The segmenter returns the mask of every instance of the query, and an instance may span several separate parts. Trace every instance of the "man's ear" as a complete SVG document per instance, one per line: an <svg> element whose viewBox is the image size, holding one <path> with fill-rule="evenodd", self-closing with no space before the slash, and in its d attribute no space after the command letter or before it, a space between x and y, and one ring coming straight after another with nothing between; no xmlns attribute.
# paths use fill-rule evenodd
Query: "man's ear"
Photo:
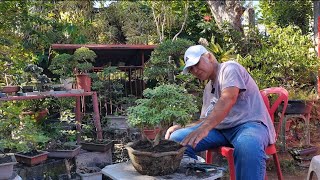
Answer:
<svg viewBox="0 0 320 180"><path fill-rule="evenodd" d="M208 53L210 62L214 62L217 61L215 56L210 52Z"/></svg>

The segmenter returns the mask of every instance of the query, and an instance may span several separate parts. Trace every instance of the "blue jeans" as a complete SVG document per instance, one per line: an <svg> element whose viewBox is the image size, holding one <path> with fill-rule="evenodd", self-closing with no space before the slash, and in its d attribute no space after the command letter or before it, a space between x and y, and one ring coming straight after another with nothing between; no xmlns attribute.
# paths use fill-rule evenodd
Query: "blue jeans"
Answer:
<svg viewBox="0 0 320 180"><path fill-rule="evenodd" d="M221 130L213 129L209 132L208 136L203 139L199 142L195 148L188 146L185 153L189 156L193 158L197 159L196 152L204 151L209 149L216 148L221 146L225 146L234 147L234 157L236 176L236 180L263 180L265 176L266 166L266 161L267 157L265 153L265 149L268 145L269 141L269 137L267 128L264 124L257 122L249 122L229 129L225 129ZM198 128L201 124L201 123L191 127L185 128L177 130L171 134L170 139L175 141L180 142L191 132Z"/></svg>

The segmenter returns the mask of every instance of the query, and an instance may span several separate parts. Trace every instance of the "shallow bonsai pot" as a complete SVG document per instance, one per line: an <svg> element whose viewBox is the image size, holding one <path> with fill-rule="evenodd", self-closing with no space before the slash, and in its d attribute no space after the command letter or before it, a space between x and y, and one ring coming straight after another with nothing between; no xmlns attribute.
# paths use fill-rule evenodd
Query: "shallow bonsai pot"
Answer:
<svg viewBox="0 0 320 180"><path fill-rule="evenodd" d="M1 164L0 165L0 179L10 179L11 176L12 178L13 172L13 166L18 163L17 162L14 156L15 155L8 155L10 156L6 156L6 160L4 160L9 162L5 162Z"/></svg>
<svg viewBox="0 0 320 180"><path fill-rule="evenodd" d="M71 150L46 150L49 152L48 157L53 158L68 158L70 159L74 157L80 153L81 146L79 145L75 145L75 149Z"/></svg>
<svg viewBox="0 0 320 180"><path fill-rule="evenodd" d="M133 166L140 174L154 176L161 175L165 175L173 173L178 169L186 147L181 146L178 150L174 151L164 152L149 152L135 149L137 145L141 142L141 140L139 141L129 143L125 146L128 151L129 157L131 161ZM168 141L170 140L166 140L164 141Z"/></svg>
<svg viewBox="0 0 320 180"><path fill-rule="evenodd" d="M104 152L112 148L113 146L113 142L111 141L107 141L104 143L88 142L81 142L82 147L81 148L85 150L92 151Z"/></svg>
<svg viewBox="0 0 320 180"><path fill-rule="evenodd" d="M5 86L1 88L1 92L6 93L15 93L19 91L20 90L20 86Z"/></svg>
<svg viewBox="0 0 320 180"><path fill-rule="evenodd" d="M33 92L33 88L34 90L33 86L23 86L22 89L23 94L24 93L29 92Z"/></svg>
<svg viewBox="0 0 320 180"><path fill-rule="evenodd" d="M18 162L21 163L28 164L26 165L33 166L39 164L46 160L48 156L48 152L46 151L39 151L38 150L39 154L33 156L29 156L25 154L27 153L18 152L20 153L15 153L15 157Z"/></svg>

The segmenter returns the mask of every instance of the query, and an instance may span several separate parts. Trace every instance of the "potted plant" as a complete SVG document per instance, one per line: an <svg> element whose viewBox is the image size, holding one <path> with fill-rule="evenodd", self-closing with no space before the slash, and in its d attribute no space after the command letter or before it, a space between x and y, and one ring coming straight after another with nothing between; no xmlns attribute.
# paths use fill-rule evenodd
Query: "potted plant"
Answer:
<svg viewBox="0 0 320 180"><path fill-rule="evenodd" d="M128 122L133 126L138 127L142 130L146 128L149 129L158 127L159 130L154 140L152 141L145 136L143 130L142 133L145 140L141 140L129 143L126 147L130 158L135 169L141 174L154 175L162 175L172 173L179 167L185 148L178 143L168 140L161 140L165 131L175 122L184 125L191 119L193 114L197 111L193 96L187 93L185 89L177 85L170 84L166 85L161 85L152 89L147 89L143 91L144 98L136 101L137 105L132 107L128 108ZM170 148L169 152L162 152L169 146ZM158 151L159 149L164 148L163 151Z"/></svg>
<svg viewBox="0 0 320 180"><path fill-rule="evenodd" d="M100 139L88 139L86 140L81 142L82 149L90 151L94 151L103 152L107 151L113 147L113 141L108 140L104 139L98 140Z"/></svg>
<svg viewBox="0 0 320 180"><path fill-rule="evenodd" d="M14 76L9 74L9 70L11 69L12 63L6 63L4 64L6 67L3 73L4 81L6 82L2 83L5 85L1 87L0 91L4 93L15 93L19 91L20 90L20 86L14 85Z"/></svg>
<svg viewBox="0 0 320 180"><path fill-rule="evenodd" d="M33 116L36 121L39 122L45 118L49 112L48 108L47 110L49 100L45 99L31 99L33 100L23 101L22 103L24 107L23 108L23 112L20 114L23 116L30 115L28 116Z"/></svg>
<svg viewBox="0 0 320 180"><path fill-rule="evenodd" d="M48 75L43 74L43 68L40 67L34 64L29 64L24 68L25 76L25 84L29 90L29 86L35 86L36 88L39 92L42 91L48 90L49 86L49 83L51 83L51 80L46 76ZM23 91L27 88L23 87Z"/></svg>
<svg viewBox="0 0 320 180"><path fill-rule="evenodd" d="M86 47L77 48L73 55L74 60L77 61L76 70L77 68L77 76L76 74L77 79L77 83L78 89L84 89L84 91L91 91L91 79L88 73L93 67L92 63L94 63L97 56L95 52Z"/></svg>
<svg viewBox="0 0 320 180"><path fill-rule="evenodd" d="M12 136L14 136L16 141L20 143L22 151L15 153L15 158L16 158L18 162L26 164L30 166L36 165L46 160L48 152L40 150L49 139L40 128L37 124L36 125L30 116L22 116L24 117L20 117L20 119L19 126L12 132Z"/></svg>
<svg viewBox="0 0 320 180"><path fill-rule="evenodd" d="M46 151L48 151L49 152L48 157L53 158L69 158L69 159L74 157L80 153L80 150L81 146L74 143L68 142L70 143L63 143L59 141L54 141L54 140L50 142L47 145Z"/></svg>
<svg viewBox="0 0 320 180"><path fill-rule="evenodd" d="M72 55L64 53L58 55L53 58L49 67L49 71L50 69L52 73L59 75L60 79L60 81L64 86L65 89L68 90L72 89L72 85L74 81L74 72L73 74L74 69L76 66L77 62L73 57L73 55Z"/></svg>

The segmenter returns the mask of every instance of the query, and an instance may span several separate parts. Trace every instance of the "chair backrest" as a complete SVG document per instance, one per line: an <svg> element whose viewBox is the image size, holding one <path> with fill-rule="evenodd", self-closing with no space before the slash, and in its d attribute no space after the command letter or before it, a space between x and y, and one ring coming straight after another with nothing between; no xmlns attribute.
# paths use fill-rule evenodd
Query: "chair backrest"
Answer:
<svg viewBox="0 0 320 180"><path fill-rule="evenodd" d="M288 91L285 89L281 87L270 87L272 88L268 88L261 90L260 91L261 94L265 104L273 122L274 124L274 119L275 113L281 103L283 102L283 107L281 110L281 115L279 119L279 123L277 128L276 129L276 140L280 131L281 125L285 115L286 110L288 103ZM271 102L270 102L269 98L272 94L276 95L275 97L276 99Z"/></svg>

